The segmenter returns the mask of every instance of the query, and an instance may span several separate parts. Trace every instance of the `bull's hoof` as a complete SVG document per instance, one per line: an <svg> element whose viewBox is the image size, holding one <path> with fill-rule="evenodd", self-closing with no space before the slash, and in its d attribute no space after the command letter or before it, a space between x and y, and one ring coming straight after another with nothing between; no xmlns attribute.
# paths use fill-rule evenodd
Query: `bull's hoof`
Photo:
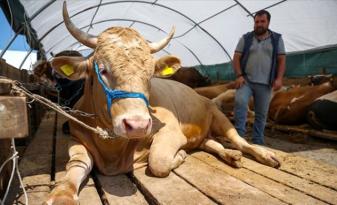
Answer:
<svg viewBox="0 0 337 205"><path fill-rule="evenodd" d="M219 156L227 163L232 166L236 168L241 168L242 166L241 160L242 154L240 151L236 150L229 150L227 149L219 153Z"/></svg>
<svg viewBox="0 0 337 205"><path fill-rule="evenodd" d="M174 169L180 166L184 161L187 156L187 155L186 151L182 150L179 150L174 159L172 163L172 165L171 169Z"/></svg>
<svg viewBox="0 0 337 205"><path fill-rule="evenodd" d="M281 162L276 156L274 153L264 148L260 147L257 147L262 150L261 151L262 155L255 158L261 163L271 167L278 168L281 166Z"/></svg>
<svg viewBox="0 0 337 205"><path fill-rule="evenodd" d="M281 162L276 156L272 156L273 162L274 160L273 167L275 168L279 168L281 166Z"/></svg>
<svg viewBox="0 0 337 205"><path fill-rule="evenodd" d="M50 194L47 201L42 204L47 205L78 205L79 203L77 195L75 186L71 183L67 182L63 182L54 188Z"/></svg>
<svg viewBox="0 0 337 205"><path fill-rule="evenodd" d="M51 199L44 203L44 205L79 205L79 204L78 200L74 200L74 198L66 195L62 195Z"/></svg>
<svg viewBox="0 0 337 205"><path fill-rule="evenodd" d="M268 158L262 159L264 160L260 162L268 166L275 168L279 168L281 165L281 163L279 159L275 156L268 156Z"/></svg>

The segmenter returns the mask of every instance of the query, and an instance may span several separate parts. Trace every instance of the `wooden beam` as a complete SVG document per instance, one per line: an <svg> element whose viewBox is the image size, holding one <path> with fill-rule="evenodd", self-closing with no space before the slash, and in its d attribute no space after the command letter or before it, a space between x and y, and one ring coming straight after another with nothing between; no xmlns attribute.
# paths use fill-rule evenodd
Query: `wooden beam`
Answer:
<svg viewBox="0 0 337 205"><path fill-rule="evenodd" d="M0 95L9 95L12 87L10 83L0 82Z"/></svg>
<svg viewBox="0 0 337 205"><path fill-rule="evenodd" d="M190 156L186 158L184 163L174 170L174 174L175 173L198 189L203 193L214 200L219 204L229 204L244 205L248 204L253 205L260 205L262 201L264 205L265 204L287 204L280 200L271 196L268 194L228 174L222 170L214 167L196 158Z"/></svg>
<svg viewBox="0 0 337 205"><path fill-rule="evenodd" d="M256 188L288 204L326 204L319 200L293 188L288 186L285 184L277 182L260 174L259 172L255 172L245 168L234 168L228 165L221 161L217 158L212 155L205 152L197 152L192 154L192 156L202 161L207 164L220 170Z"/></svg>
<svg viewBox="0 0 337 205"><path fill-rule="evenodd" d="M329 131L327 130L321 131L310 128L304 128L292 125L281 125L269 122L267 122L266 125L267 128L273 129L286 132L294 132L304 134L309 136L313 136L331 140L333 140L337 141L337 132L335 131ZM253 121L252 119L248 119L247 122L248 123L251 125L253 125Z"/></svg>
<svg viewBox="0 0 337 205"><path fill-rule="evenodd" d="M277 156L281 159L283 163L280 169L286 172L292 173L292 174L316 183L332 189L337 190L337 167L320 161L307 158L287 153L278 150L267 148L276 153ZM336 202L337 204L337 198L335 198ZM336 194L337 197L337 191Z"/></svg>
<svg viewBox="0 0 337 205"><path fill-rule="evenodd" d="M28 135L28 123L27 110L26 99L25 97L5 96L0 96L0 139L9 138L20 138L27 137Z"/></svg>
<svg viewBox="0 0 337 205"><path fill-rule="evenodd" d="M329 173L329 170L319 169L316 171L314 169L320 167L313 164L305 164L305 160L306 161L310 159L303 158L297 161L288 160L284 157L292 157L289 155L283 157L278 154L276 155L280 158L282 164L280 170L266 166L252 160L245 158L242 159L243 163L243 167L247 169L260 174L265 177L269 178L275 181L286 185L330 204L337 204L337 191L322 185L328 183L326 182L330 180L332 184L336 182L336 177L333 173ZM318 179L313 179L313 177L309 177L314 180L310 180L304 175L312 175ZM288 164L291 164L291 168L283 168L288 166ZM306 171L302 173L305 169Z"/></svg>
<svg viewBox="0 0 337 205"><path fill-rule="evenodd" d="M3 167L3 169L0 174L0 198L2 199L4 196L8 183L11 174L12 168L12 163L10 162ZM2 165L11 155L11 140L9 139L0 139L0 165Z"/></svg>
<svg viewBox="0 0 337 205"><path fill-rule="evenodd" d="M107 200L110 205L132 205L136 204L141 205L148 205L148 204L143 195L125 174L123 174L115 176L105 176L98 174L97 176L106 200Z"/></svg>
<svg viewBox="0 0 337 205"><path fill-rule="evenodd" d="M295 132L305 134L305 135L318 137L326 139L333 140L337 141L337 132L324 130L324 132L308 128L306 129L299 127L296 126L280 125L269 123L267 123L266 126L267 128L274 129L281 131L290 132ZM251 124L253 123L251 122L250 122Z"/></svg>
<svg viewBox="0 0 337 205"><path fill-rule="evenodd" d="M336 131L326 130L321 131L309 128L304 128L292 125L281 125L270 122L267 122L266 125L267 128L273 129L286 132L294 132L304 134L310 136L318 137L326 139L333 140L337 141L337 133ZM252 119L247 119L247 123L252 126L254 122L254 120ZM234 120L233 116L228 118L233 122Z"/></svg>
<svg viewBox="0 0 337 205"><path fill-rule="evenodd" d="M152 176L146 171L146 167L142 168L134 171L133 175L136 182L142 191L150 202L150 204L198 204L202 205L203 204L207 205L216 204L215 202L206 196L197 189L191 185L183 179L176 175L175 173L171 172L169 176L164 178L159 178Z"/></svg>

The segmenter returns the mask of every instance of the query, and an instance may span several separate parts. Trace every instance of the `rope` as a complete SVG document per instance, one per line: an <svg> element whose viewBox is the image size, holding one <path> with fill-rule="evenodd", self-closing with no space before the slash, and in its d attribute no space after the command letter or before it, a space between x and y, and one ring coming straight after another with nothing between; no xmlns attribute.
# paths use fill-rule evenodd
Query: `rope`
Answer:
<svg viewBox="0 0 337 205"><path fill-rule="evenodd" d="M25 204L28 205L29 205L27 191L26 193L25 187L23 183L21 175L19 171L18 164L18 158L19 158L17 150L16 150L14 138L12 138L11 141L11 146L13 153L13 155L6 160L4 162L1 166L0 169L0 173L7 163L12 160L12 162L13 162L11 175L7 186L5 194L2 200L0 198L0 201L1 205L5 205L5 203L7 196L9 192L10 186L12 182L14 176L14 172L16 171L20 184L21 187L23 191L25 199Z"/></svg>
<svg viewBox="0 0 337 205"><path fill-rule="evenodd" d="M97 134L104 139L108 139L120 137L122 136L117 136L111 131L104 130L98 126L94 128L88 125L69 114L60 106L41 96L36 94L34 94L27 90L20 82L6 78L1 78L0 76L0 83L4 82L5 83L10 83L12 86L12 90L17 93L21 93L24 94L29 97L54 110L67 118L77 123L83 127ZM84 114L84 112L78 111L74 111L74 113L79 113ZM91 115L86 113L85 115L89 116ZM69 108L65 108L69 110L71 109Z"/></svg>

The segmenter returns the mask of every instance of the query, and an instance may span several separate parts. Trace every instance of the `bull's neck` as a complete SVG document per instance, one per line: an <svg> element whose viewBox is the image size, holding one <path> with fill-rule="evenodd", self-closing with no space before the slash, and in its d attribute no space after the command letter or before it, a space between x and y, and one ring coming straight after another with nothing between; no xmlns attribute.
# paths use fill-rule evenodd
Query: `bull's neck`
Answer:
<svg viewBox="0 0 337 205"><path fill-rule="evenodd" d="M80 106L84 110L95 115L95 119L93 123L103 128L113 128L111 121L111 117L109 115L107 111L107 104L105 98L105 94L99 82L96 74L94 70L90 76L90 77L86 79L85 84L83 95L83 99L84 99ZM93 66L94 62L93 58L90 58L88 64Z"/></svg>

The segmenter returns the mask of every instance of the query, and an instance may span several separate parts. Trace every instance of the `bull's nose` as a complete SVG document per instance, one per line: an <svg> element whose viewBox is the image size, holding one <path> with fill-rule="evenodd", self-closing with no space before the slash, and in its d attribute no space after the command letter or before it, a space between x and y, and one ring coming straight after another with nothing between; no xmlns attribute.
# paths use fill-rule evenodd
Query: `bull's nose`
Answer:
<svg viewBox="0 0 337 205"><path fill-rule="evenodd" d="M135 118L126 118L128 119L123 119L123 122L125 130L128 136L133 137L143 137L147 135L152 126L152 124L151 119Z"/></svg>

